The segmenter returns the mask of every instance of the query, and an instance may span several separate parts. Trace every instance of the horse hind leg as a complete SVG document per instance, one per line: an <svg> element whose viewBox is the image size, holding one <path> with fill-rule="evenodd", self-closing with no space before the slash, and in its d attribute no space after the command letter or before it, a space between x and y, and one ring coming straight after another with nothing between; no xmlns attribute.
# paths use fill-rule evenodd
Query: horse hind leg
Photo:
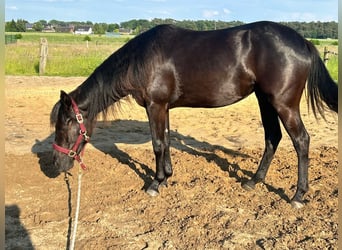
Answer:
<svg viewBox="0 0 342 250"><path fill-rule="evenodd" d="M308 165L309 161L308 158L310 138L305 128L300 115L299 107L300 97L300 91L296 91L301 87L298 83L298 88L289 93L286 95L280 95L280 94L273 98L269 105L273 105L273 118L275 113L277 113L291 139L297 154L298 164L298 174L297 189L295 194L291 201L292 208L300 208L304 206L303 198L305 193L308 191ZM265 154L260 165L261 169L260 176L257 174L251 179L257 181L263 177L262 166L263 162L267 162ZM278 123L276 131L280 131ZM265 128L265 134L267 134L267 125ZM263 117L267 115L266 111ZM262 121L266 121L265 117ZM259 96L259 103L261 99ZM260 105L261 109L262 111L262 105ZM267 149L267 142L266 147Z"/></svg>
<svg viewBox="0 0 342 250"><path fill-rule="evenodd" d="M259 104L262 121L264 127L265 135L265 150L257 171L253 177L241 185L244 189L249 191L254 189L256 184L265 180L266 175L272 160L282 136L277 112L271 104L266 98L260 91L256 90L256 94Z"/></svg>
<svg viewBox="0 0 342 250"><path fill-rule="evenodd" d="M308 160L310 138L305 128L300 116L299 109L291 110L286 110L279 112L279 116L281 119L284 126L292 141L297 154L298 162L298 173L297 188L296 192L294 196L291 200L292 207L296 208L300 208L304 206L303 198L304 194L308 191L308 172L309 158Z"/></svg>

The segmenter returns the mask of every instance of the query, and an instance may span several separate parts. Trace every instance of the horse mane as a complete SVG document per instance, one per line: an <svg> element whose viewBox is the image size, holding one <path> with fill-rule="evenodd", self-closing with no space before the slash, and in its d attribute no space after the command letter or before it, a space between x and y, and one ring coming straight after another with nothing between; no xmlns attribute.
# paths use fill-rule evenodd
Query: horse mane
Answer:
<svg viewBox="0 0 342 250"><path fill-rule="evenodd" d="M73 97L81 110L87 110L88 119L95 120L100 112L105 120L109 109L114 114L120 106L120 100L124 97L142 92L145 86L150 80L150 74L156 62L162 58L161 45L167 38L166 34L170 34L175 27L171 25L159 25L135 37L111 55L97 67L94 71L83 83L69 94ZM56 122L60 104L58 101L53 108L50 117L51 125Z"/></svg>

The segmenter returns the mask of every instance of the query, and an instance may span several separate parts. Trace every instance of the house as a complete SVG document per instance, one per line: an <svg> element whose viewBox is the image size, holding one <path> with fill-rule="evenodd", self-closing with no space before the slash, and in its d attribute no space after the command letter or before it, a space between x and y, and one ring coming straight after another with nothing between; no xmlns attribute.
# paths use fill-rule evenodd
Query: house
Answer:
<svg viewBox="0 0 342 250"><path fill-rule="evenodd" d="M74 26L72 25L68 25L70 26L59 26L55 27L56 32L61 33L74 33Z"/></svg>
<svg viewBox="0 0 342 250"><path fill-rule="evenodd" d="M55 32L56 32L53 26L49 25L47 25L43 28L42 32L50 33Z"/></svg>
<svg viewBox="0 0 342 250"><path fill-rule="evenodd" d="M74 34L89 35L93 33L92 28L91 26L79 26L75 28Z"/></svg>
<svg viewBox="0 0 342 250"><path fill-rule="evenodd" d="M119 32L121 35L128 35L132 34L132 30L131 29L121 28L120 27Z"/></svg>
<svg viewBox="0 0 342 250"><path fill-rule="evenodd" d="M25 27L27 31L33 31L33 26L35 26L31 23L25 23Z"/></svg>

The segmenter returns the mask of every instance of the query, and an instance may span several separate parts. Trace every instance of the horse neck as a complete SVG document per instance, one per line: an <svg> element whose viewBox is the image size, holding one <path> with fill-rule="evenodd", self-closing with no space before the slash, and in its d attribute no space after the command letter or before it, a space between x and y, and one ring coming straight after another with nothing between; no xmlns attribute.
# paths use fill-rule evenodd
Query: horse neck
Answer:
<svg viewBox="0 0 342 250"><path fill-rule="evenodd" d="M94 121L99 113L103 113L104 115L107 113L107 109L122 98L129 94L127 92L120 82L122 78L113 76L109 77L107 76L101 71L96 70L92 75L88 78L77 88L71 93L72 96L75 100L81 110L86 113L89 120ZM118 79L119 81L115 80Z"/></svg>
<svg viewBox="0 0 342 250"><path fill-rule="evenodd" d="M96 119L97 114L102 112L106 115L107 108L111 106L122 98L126 96L140 91L142 87L141 83L147 82L149 76L148 72L151 72L150 65L151 64L145 63L151 60L146 59L143 53L132 54L132 51L137 51L136 47L141 43L133 42L135 43L128 43L108 58L74 91L77 98L89 115L90 119Z"/></svg>

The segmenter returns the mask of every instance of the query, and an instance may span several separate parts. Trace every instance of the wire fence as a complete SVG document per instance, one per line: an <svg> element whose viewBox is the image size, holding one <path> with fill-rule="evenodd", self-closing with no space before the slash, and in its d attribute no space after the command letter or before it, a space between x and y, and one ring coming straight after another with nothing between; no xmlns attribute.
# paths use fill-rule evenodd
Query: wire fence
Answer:
<svg viewBox="0 0 342 250"><path fill-rule="evenodd" d="M5 43L6 45L9 44L17 43L17 39L18 40L16 35L7 35L6 33L5 38Z"/></svg>

